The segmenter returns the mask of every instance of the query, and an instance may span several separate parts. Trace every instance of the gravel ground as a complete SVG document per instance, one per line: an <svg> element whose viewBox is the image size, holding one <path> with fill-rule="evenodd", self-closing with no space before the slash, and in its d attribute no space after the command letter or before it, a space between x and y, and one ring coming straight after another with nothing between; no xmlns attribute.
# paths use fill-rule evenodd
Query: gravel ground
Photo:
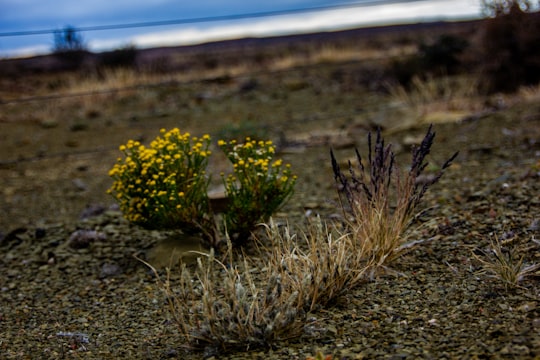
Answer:
<svg viewBox="0 0 540 360"><path fill-rule="evenodd" d="M534 359L540 357L540 288L538 272L523 280L517 288L506 289L500 281L479 273L480 267L471 254L488 248L491 235L512 242L508 245L529 263L540 263L540 107L536 104L527 104L457 123L435 125L436 136L431 162L440 164L457 149L461 155L438 184L426 195L425 206L433 206L428 215L434 220L422 236L434 238L391 264L398 275L384 275L344 295L328 308L308 314L304 332L299 338L275 344L270 348L213 356L222 359L304 359L320 351L337 359L480 358ZM170 237L171 233L143 230L127 223L111 204L90 207L79 219L60 217L5 230L0 240L0 268L3 276L0 282L0 357L7 359L116 359L120 358L145 359L200 359L202 353L185 353L162 294L151 272L134 255L158 264L164 263L156 248ZM301 221L305 215L317 213L329 218L336 211L334 190L327 145L318 145L289 152L285 155L299 174L298 188L294 198L279 216ZM392 134L387 140L399 148L398 159L407 161L406 138L422 135L426 131L424 126ZM59 189L58 201L73 201L70 189ZM338 150L338 157L353 156L353 150L349 147ZM35 206L39 196L29 201L28 207ZM358 142L362 152L363 139Z"/></svg>

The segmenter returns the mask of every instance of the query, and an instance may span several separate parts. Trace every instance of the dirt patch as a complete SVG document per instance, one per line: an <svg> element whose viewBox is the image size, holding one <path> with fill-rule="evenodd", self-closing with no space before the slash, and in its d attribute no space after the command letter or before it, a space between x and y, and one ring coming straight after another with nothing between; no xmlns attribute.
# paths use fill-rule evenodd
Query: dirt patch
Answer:
<svg viewBox="0 0 540 360"><path fill-rule="evenodd" d="M335 77L335 67L331 66L256 77L256 87L245 90L245 79L219 84L177 85L110 97L85 105L99 112L79 111L81 102L69 102L50 120L43 112L31 118L29 110L38 111L40 105L32 104L26 109L11 107L0 126L2 197L0 201L0 271L1 328L0 353L5 358L200 358L202 354L184 354L163 296L148 268L134 258L151 259L158 243L170 241L171 232L143 230L126 222L105 192L112 182L106 174L119 154L117 147L128 139L151 140L161 129L177 126L195 133L209 132L217 138L232 123L242 129L244 118L256 124L256 129L279 143L282 155L299 176L295 196L276 217L298 225L316 213L328 220L338 211L329 155L332 146L341 160L353 157L353 145L366 150L366 132L377 124L389 129L387 141L393 143L400 165L407 166L410 145L425 133L426 125L416 125L396 130L394 126L403 112L392 113L389 106L363 88L346 86ZM309 314L302 337L274 345L271 349L230 354L231 359L283 358L304 359L319 350L336 358L537 358L540 354L539 273L523 281L519 288L506 291L502 283L478 273L479 264L473 260L472 252L487 249L492 235L512 240L511 244L527 264L540 262L540 181L540 105L527 103L483 115L440 121L444 115L437 114L436 139L429 161L436 169L457 149L461 153L443 179L426 194L425 232L417 236L434 238L392 264L397 275L382 276L342 297L328 309ZM303 86L286 86L301 77Z"/></svg>

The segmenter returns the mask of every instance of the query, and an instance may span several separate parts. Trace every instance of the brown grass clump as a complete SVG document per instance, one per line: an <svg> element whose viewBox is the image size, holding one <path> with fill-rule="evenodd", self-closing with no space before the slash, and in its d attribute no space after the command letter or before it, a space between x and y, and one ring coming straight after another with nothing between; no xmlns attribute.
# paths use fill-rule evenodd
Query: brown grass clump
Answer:
<svg viewBox="0 0 540 360"><path fill-rule="evenodd" d="M296 307L296 295L283 291L280 276L269 268L261 271L257 280L254 276L259 270L245 259L237 266L232 263L232 250L229 244L228 254L230 263L225 264L214 257L213 252L197 259L197 267L190 271L186 265L182 264L178 283L173 285L170 270L167 270L167 281L159 282L168 300L171 313L181 335L185 341L182 345L189 350L203 350L209 356L237 350L247 350L260 347L266 347L273 342L298 336L303 328L302 314Z"/></svg>
<svg viewBox="0 0 540 360"><path fill-rule="evenodd" d="M391 98L403 104L418 114L418 116L424 116L430 112L443 111L456 111L463 112L476 111L480 110L483 105L482 100L478 93L478 79L472 75L453 77L445 76L436 78L432 77L422 78L417 76L413 77L408 88L402 85L396 84L387 87Z"/></svg>
<svg viewBox="0 0 540 360"><path fill-rule="evenodd" d="M417 214L417 207L429 187L437 182L456 157L457 152L443 164L438 173L424 181L420 182L420 176L428 164L425 160L430 151L435 135L430 126L423 140L419 146L413 149L412 160L409 170L404 173L395 166L395 156L391 149L391 145L385 146L379 129L373 148L370 133L368 137L368 144L369 150L366 167L358 150L356 152L358 167L356 172L351 162L349 162L349 177L342 172L332 150L331 155L333 169L336 182L341 187L340 196L341 207L345 214L346 223L353 236L376 269L382 268L419 242L410 242L407 230Z"/></svg>
<svg viewBox="0 0 540 360"><path fill-rule="evenodd" d="M318 218L308 224L306 231L301 233L300 240L296 234L291 234L289 226L285 226L282 231L273 221L266 225L267 236L272 242L271 244L269 266L277 271L281 280L284 291L297 294L297 307L307 311L326 306L340 295L366 281L366 274L371 265L364 255L363 244L354 241L350 233L343 233L331 229Z"/></svg>
<svg viewBox="0 0 540 360"><path fill-rule="evenodd" d="M484 256L480 256L475 253L472 254L482 265L481 273L500 280L504 283L505 289L519 287L519 283L535 271L540 268L540 264L534 264L527 266L524 263L524 256L518 257L514 249L508 248L504 248L502 243L496 235L491 241L491 248L487 251L481 251Z"/></svg>

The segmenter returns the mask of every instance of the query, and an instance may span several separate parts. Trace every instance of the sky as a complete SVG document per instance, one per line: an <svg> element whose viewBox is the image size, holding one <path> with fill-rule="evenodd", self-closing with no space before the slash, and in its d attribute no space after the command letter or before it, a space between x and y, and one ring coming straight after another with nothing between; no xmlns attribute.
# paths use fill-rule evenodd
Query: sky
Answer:
<svg viewBox="0 0 540 360"><path fill-rule="evenodd" d="M69 26L79 29L86 47L91 51L104 51L130 46L141 48L163 46L187 45L219 40L336 30L367 26L440 20L455 20L477 18L481 16L480 0L287 0L258 1L248 0L94 0L0 0L0 58L23 56L48 53L54 46L54 30L61 30ZM145 24L145 26L89 31L84 29L128 24ZM49 33L15 36L14 32L47 31ZM170 25L148 26L153 22L175 21ZM231 20L226 17L243 15ZM309 11L296 11L302 9L313 9Z"/></svg>

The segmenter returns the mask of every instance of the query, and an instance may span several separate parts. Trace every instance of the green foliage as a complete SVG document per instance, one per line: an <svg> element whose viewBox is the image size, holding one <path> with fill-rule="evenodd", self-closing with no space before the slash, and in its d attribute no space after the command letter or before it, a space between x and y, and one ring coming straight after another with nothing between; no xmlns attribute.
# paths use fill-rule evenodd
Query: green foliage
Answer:
<svg viewBox="0 0 540 360"><path fill-rule="evenodd" d="M224 178L225 188L230 203L224 215L227 231L236 243L243 243L249 236L251 230L260 222L266 221L289 197L292 193L296 179L291 173L289 164L284 165L281 159L273 160L275 149L271 141L253 140L248 137L244 143L239 143L235 140L217 142L233 165L234 173Z"/></svg>
<svg viewBox="0 0 540 360"><path fill-rule="evenodd" d="M200 233L213 247L219 243L220 237L214 214L211 209L208 194L210 179L206 172L210 150L211 140L209 135L198 138L186 133L182 134L178 128L168 131L162 129L160 135L147 147L132 139L120 147L125 157L118 160L108 174L115 180L108 192L120 203L120 208L129 221L147 228L158 229L179 229L190 234ZM292 193L296 178L290 173L290 165L284 165L281 160L273 160L274 148L270 141L253 141L248 138L245 144L239 144L234 141L219 141L219 145L233 164L233 173L224 179L228 200L228 204L224 215L226 230L236 246L246 242L257 223L267 220L288 198Z"/></svg>
<svg viewBox="0 0 540 360"><path fill-rule="evenodd" d="M125 217L130 221L148 228L180 228L189 233L201 231L209 236L213 227L211 219L208 215L209 211L209 200L207 194L209 179L205 172L208 162L210 139L209 135L205 135L200 139L192 136L188 133L181 134L177 128L167 132L162 128L162 137L158 137L147 147L136 141L131 140L125 145L120 146L120 150L124 153L125 158L119 158L109 174L115 181L109 192L118 200Z"/></svg>

